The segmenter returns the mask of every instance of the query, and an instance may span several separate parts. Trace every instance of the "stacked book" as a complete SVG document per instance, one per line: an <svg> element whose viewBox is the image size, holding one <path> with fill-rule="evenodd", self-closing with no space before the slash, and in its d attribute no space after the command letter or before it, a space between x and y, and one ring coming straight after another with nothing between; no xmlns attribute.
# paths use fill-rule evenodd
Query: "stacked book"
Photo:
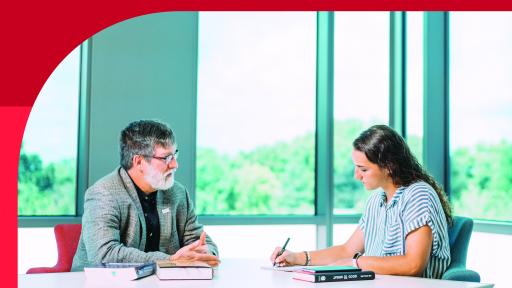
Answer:
<svg viewBox="0 0 512 288"><path fill-rule="evenodd" d="M156 273L157 277L161 280L209 280L213 279L213 268L206 263L198 261L184 261L156 260Z"/></svg>
<svg viewBox="0 0 512 288"><path fill-rule="evenodd" d="M136 280L154 274L161 280L209 280L213 278L213 268L206 263L197 261L180 261L158 260L156 262L146 263L104 263L97 265L88 266L84 268L85 274L89 281L100 281L106 283L111 280L118 281Z"/></svg>
<svg viewBox="0 0 512 288"><path fill-rule="evenodd" d="M294 272L293 279L311 282L327 282L344 281L367 280L371 280L375 279L375 273L372 271L362 271L361 269L350 266L316 266L318 267L313 267L301 269Z"/></svg>
<svg viewBox="0 0 512 288"><path fill-rule="evenodd" d="M145 277L151 275L155 272L156 266L154 262L149 263L103 263L98 265L88 266L83 269L88 280L94 280L105 281L116 280L120 280L124 281L129 280L133 280Z"/></svg>

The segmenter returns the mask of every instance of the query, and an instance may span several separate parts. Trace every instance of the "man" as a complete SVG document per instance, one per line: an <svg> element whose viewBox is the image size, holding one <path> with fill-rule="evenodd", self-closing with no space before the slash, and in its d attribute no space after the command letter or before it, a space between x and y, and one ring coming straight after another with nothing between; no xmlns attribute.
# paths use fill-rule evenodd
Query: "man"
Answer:
<svg viewBox="0 0 512 288"><path fill-rule="evenodd" d="M72 271L81 271L85 265L98 264L104 262L149 262L160 259L183 260L197 260L204 261L214 266L219 263L217 248L213 241L206 235L195 214L192 202L185 187L173 179L178 166L177 159L178 151L173 131L165 124L154 121L141 120L131 123L121 132L120 143L121 166L97 182L85 192L84 213L82 219L82 231L76 254L73 260Z"/></svg>

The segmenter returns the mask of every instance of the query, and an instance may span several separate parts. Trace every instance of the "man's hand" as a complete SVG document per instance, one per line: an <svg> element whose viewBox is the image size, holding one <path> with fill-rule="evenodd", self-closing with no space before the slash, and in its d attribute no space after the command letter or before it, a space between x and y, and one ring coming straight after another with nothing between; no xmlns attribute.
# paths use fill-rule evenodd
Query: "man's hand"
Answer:
<svg viewBox="0 0 512 288"><path fill-rule="evenodd" d="M209 254L209 249L207 245L206 244L206 233L203 231L201 235L199 240L196 241L197 245L198 245L197 248L194 249L195 252L202 254Z"/></svg>
<svg viewBox="0 0 512 288"><path fill-rule="evenodd" d="M190 244L179 249L175 254L170 257L170 260L176 260L197 261L207 262L210 266L217 266L220 262L219 257L209 254L209 250L206 244L206 233L203 231L200 237L200 239Z"/></svg>

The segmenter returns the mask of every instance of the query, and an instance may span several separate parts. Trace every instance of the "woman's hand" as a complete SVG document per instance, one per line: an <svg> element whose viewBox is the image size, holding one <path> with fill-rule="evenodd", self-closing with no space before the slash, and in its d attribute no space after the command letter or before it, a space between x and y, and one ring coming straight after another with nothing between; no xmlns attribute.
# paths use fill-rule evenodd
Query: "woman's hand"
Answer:
<svg viewBox="0 0 512 288"><path fill-rule="evenodd" d="M277 266L281 267L283 266L304 265L305 261L305 255L304 257L300 257L302 253L295 253L288 250L285 250L282 254L278 256L278 255L282 248L280 247L276 247L272 254L270 258L271 262Z"/></svg>

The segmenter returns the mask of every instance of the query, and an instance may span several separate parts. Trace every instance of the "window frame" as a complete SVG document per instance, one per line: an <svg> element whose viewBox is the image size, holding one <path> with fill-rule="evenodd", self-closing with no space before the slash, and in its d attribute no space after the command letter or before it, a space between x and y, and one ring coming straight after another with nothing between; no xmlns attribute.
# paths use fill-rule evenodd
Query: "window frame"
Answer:
<svg viewBox="0 0 512 288"><path fill-rule="evenodd" d="M333 234L333 225L338 224L356 224L362 214L352 214L334 215L333 210L333 122L333 96L334 22L334 12L317 12L317 89L316 128L315 215L305 216L232 216L198 215L199 221L206 225L244 225L315 224L317 228L317 249L332 246ZM424 80L424 164L449 192L449 131L448 98L449 72L448 59L449 47L448 36L449 12L424 12L424 52ZM81 223L84 195L89 179L88 171L89 165L89 138L91 77L90 73L91 61L91 43L89 39L81 45L80 75L78 152L77 163L76 216L18 216L18 228L31 227L51 227L59 223ZM406 60L405 56L406 50L406 12L390 12L390 125L403 135L407 135L406 130ZM512 222L475 220L474 231L503 234L512 234ZM190 187L191 198L195 201L194 187ZM439 115L435 111L443 111L441 121ZM195 153L193 159L195 164Z"/></svg>

